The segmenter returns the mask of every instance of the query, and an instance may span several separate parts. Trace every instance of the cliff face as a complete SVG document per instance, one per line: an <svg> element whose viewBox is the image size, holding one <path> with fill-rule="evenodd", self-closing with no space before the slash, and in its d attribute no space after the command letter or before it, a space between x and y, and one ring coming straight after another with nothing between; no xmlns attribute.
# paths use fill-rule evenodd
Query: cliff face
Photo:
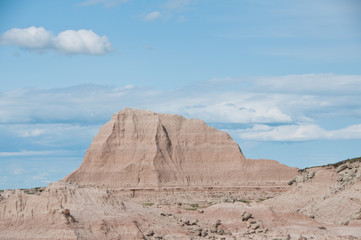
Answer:
<svg viewBox="0 0 361 240"><path fill-rule="evenodd" d="M113 115L112 119L102 127L86 153L83 163L78 169L63 180L70 182L76 182L82 185L92 185L123 188L143 188L205 186L229 186L246 185L251 181L279 181L286 182L296 174L296 169L290 168L273 161L263 161L262 167L256 167L261 164L252 160L246 160L239 147L227 133L214 129L201 120L187 119L177 115L153 113L145 110L125 109ZM263 177L256 173L269 172Z"/></svg>

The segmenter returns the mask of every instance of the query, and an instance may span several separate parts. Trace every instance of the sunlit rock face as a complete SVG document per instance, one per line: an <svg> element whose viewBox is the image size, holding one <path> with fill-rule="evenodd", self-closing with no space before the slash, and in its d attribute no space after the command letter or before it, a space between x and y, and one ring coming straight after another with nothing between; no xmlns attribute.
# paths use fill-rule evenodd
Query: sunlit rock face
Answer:
<svg viewBox="0 0 361 240"><path fill-rule="evenodd" d="M83 163L76 171L65 178L66 182L76 182L81 185L91 185L120 188L139 188L143 189L165 187L177 187L242 186L254 183L261 184L267 182L286 182L295 175L295 169L280 164L275 161L263 160L246 160L236 142L226 133L211 127L201 120L187 119L177 115L154 113L150 111L127 108L115 114L110 121L103 126L95 137L85 156Z"/></svg>

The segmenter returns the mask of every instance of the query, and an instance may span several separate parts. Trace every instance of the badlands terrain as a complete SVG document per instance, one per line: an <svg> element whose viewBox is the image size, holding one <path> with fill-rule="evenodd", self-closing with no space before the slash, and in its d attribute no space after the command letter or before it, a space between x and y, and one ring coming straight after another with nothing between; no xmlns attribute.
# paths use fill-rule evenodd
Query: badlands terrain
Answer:
<svg viewBox="0 0 361 240"><path fill-rule="evenodd" d="M228 134L210 127L200 120L188 119L175 115L154 113L149 111L132 109L125 109L115 114L99 131L88 150L80 167L75 171L61 180L46 187L22 190L5 190L0 192L0 239L145 239L288 239L361 239L361 158L344 161L334 164L300 170L288 167L272 160L258 160L246 159L239 147Z"/></svg>

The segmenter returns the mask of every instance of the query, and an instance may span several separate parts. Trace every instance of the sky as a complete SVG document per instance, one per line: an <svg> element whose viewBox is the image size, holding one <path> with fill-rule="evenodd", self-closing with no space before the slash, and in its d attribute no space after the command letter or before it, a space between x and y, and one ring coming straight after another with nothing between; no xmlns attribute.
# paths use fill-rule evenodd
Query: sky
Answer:
<svg viewBox="0 0 361 240"><path fill-rule="evenodd" d="M254 159L273 159L290 166L301 168L326 164L361 156L361 2L357 0L230 0L224 1L206 0L161 0L157 1L137 0L56 0L50 1L0 0L0 189L45 186L64 177L80 166L88 146L99 129L115 113L126 107L152 110L156 112L178 114L188 118L197 118L220 130L227 131L240 146L245 156Z"/></svg>

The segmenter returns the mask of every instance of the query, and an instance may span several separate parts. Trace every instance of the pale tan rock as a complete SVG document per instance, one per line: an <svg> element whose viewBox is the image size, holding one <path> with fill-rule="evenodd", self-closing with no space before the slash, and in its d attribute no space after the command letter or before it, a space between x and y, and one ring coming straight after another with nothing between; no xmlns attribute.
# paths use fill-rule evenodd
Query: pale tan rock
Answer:
<svg viewBox="0 0 361 240"><path fill-rule="evenodd" d="M319 167L303 170L296 176L298 169L288 167L272 160L256 160L246 159L237 145L228 134L210 127L200 120L186 119L176 115L154 113L142 110L126 109L114 115L112 119L101 129L88 150L80 168L65 178L66 182L60 181L38 191L7 190L0 194L0 240L16 239L64 239L68 240L83 239L209 239L298 239L301 235L308 239L361 239L361 187L360 162L342 163L347 167L336 168L341 165ZM286 183L293 178L295 179L289 187Z"/></svg>
<svg viewBox="0 0 361 240"><path fill-rule="evenodd" d="M230 231L234 239L287 239L289 234L292 239L297 239L301 235L311 239L361 239L359 214L361 195L360 180L347 186L345 190L332 194L324 201L323 197L333 184L339 184L336 180L336 169L320 168L309 169L315 172L314 178L307 181L293 184L289 191L270 199L261 202L254 200L249 204L241 202L212 204L207 207L203 214L184 208L180 209L176 203L180 201L185 205L188 201L194 202L200 196L199 203L210 200L206 195L202 195L202 191L187 191L189 197L179 198L177 191L173 190L163 197L166 202L174 196L178 196L176 201L165 204L157 198L152 200L141 196L141 190L132 197L126 194L130 191L92 187L80 187L75 184L60 182L51 184L38 194L25 194L22 190L7 191L7 198L0 200L0 240L15 239L44 239L84 239L88 240L97 239L149 239L150 228L156 236L161 236L165 239L208 239L209 234L221 240L220 230ZM247 222L241 219L247 213L252 213L252 219ZM138 202L143 203L153 201L154 205L146 207ZM341 225L337 222L347 220L348 225ZM315 219L309 217L310 210L314 212ZM202 229L202 238L200 238L198 229ZM196 226L190 223L196 219ZM156 196L161 191L154 190ZM260 225L255 231L255 223ZM68 220L70 215L75 221ZM320 228L322 224L327 230ZM183 222L187 223L182 227ZM225 190L225 194L230 194Z"/></svg>
<svg viewBox="0 0 361 240"><path fill-rule="evenodd" d="M352 169L357 169L361 164L359 161L352 165L348 162L338 166L326 166L310 168L299 172L301 173L295 178L300 180L294 182L291 189L276 198L266 201L266 203L272 205L275 211L280 212L297 212L321 222L339 224L356 220L354 216L361 212L360 201L361 203L361 181L356 175L352 174ZM349 167L351 168L347 180L339 181L340 176L344 176L345 170ZM308 176L312 176L310 179Z"/></svg>
<svg viewBox="0 0 361 240"><path fill-rule="evenodd" d="M103 126L92 142L79 169L65 178L66 182L76 182L82 185L92 185L119 188L151 188L168 187L243 186L251 184L284 184L296 175L297 169L282 165L275 161L263 160L246 160L239 147L227 133L214 129L201 120L187 119L177 115L153 113L149 111L126 108L118 113L114 114L110 121Z"/></svg>

